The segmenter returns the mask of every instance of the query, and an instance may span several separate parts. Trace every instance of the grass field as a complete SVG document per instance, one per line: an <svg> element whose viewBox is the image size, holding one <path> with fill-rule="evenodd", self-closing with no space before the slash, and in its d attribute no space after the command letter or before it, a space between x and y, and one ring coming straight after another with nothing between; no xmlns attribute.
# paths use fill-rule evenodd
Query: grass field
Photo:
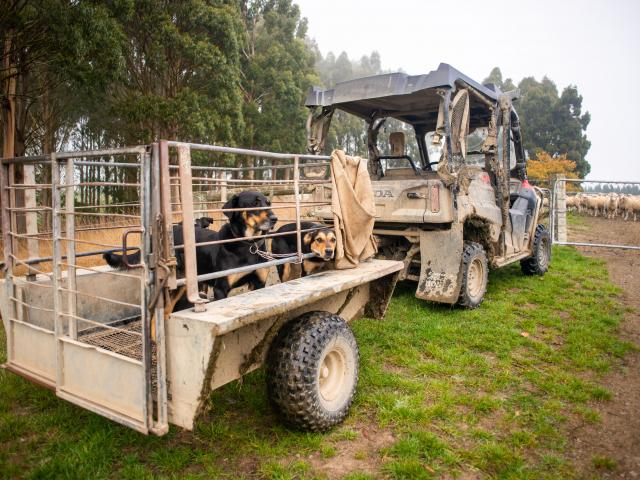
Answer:
<svg viewBox="0 0 640 480"><path fill-rule="evenodd" d="M384 321L362 319L352 324L361 350L361 377L355 403L345 424L324 435L293 432L281 427L271 412L266 397L261 370L212 394L212 411L192 433L173 428L165 438L146 437L57 399L53 394L4 371L0 371L0 476L4 478L244 478L278 479L344 477L352 480L381 477L402 478L570 478L576 475L565 455L566 438L573 424L599 421L598 411L611 395L601 384L602 378L631 347L617 339L617 327L624 311L618 302L619 290L610 283L603 262L583 257L572 248L555 248L551 271L543 278L522 276L517 265L491 273L489 292L480 310L466 311L421 302L413 297L414 284L399 285ZM604 472L614 467L610 458L592 458L593 464Z"/></svg>

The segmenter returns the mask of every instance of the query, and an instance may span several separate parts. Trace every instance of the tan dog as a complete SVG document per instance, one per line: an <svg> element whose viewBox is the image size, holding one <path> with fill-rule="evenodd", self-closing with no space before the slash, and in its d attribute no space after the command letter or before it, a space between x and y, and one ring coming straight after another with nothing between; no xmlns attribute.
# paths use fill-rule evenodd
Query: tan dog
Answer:
<svg viewBox="0 0 640 480"><path fill-rule="evenodd" d="M301 230L312 230L303 234L302 241L302 254L313 253L315 256L304 260L301 266L301 275L303 277L328 266L334 258L336 243L336 236L334 230L330 227L315 223L309 222L301 222ZM274 237L272 241L272 253L280 255L297 253L296 223L291 223L282 226L275 233L286 233L291 232L290 234ZM278 272L281 282L287 281L297 277L291 264L278 265Z"/></svg>

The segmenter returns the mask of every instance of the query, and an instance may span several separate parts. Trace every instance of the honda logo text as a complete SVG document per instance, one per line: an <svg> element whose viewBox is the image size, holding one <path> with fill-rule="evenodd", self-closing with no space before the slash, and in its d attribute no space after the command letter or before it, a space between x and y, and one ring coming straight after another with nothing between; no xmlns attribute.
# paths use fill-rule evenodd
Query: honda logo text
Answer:
<svg viewBox="0 0 640 480"><path fill-rule="evenodd" d="M393 197L392 192L391 190L375 190L374 192L374 196L377 198L391 198Z"/></svg>

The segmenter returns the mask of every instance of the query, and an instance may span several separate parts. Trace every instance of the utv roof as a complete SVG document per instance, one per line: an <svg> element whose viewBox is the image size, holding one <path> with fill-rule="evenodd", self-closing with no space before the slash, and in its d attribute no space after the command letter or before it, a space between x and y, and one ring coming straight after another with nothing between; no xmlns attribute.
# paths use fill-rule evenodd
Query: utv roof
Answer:
<svg viewBox="0 0 640 480"><path fill-rule="evenodd" d="M314 86L309 93L305 103L306 107L326 107L333 106L366 119L382 116L391 116L413 123L421 119L426 111L437 110L439 102L435 89L439 87L454 88L457 81L461 81L471 86L491 100L497 101L500 91L492 85L484 86L447 64L441 63L436 70L426 74L413 76L398 72L367 77L339 83L333 89L323 90Z"/></svg>

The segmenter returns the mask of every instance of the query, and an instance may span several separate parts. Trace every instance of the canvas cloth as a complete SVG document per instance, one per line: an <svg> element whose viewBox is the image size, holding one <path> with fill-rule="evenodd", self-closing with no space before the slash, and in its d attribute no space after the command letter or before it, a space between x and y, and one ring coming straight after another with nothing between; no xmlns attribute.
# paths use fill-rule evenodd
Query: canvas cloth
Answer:
<svg viewBox="0 0 640 480"><path fill-rule="evenodd" d="M367 167L367 160L359 157L348 156L341 150L333 150L331 157L332 187L332 209L337 240L335 259L336 269L344 269L357 267L358 263L371 257L376 253L377 249L373 234L375 207L373 191Z"/></svg>

